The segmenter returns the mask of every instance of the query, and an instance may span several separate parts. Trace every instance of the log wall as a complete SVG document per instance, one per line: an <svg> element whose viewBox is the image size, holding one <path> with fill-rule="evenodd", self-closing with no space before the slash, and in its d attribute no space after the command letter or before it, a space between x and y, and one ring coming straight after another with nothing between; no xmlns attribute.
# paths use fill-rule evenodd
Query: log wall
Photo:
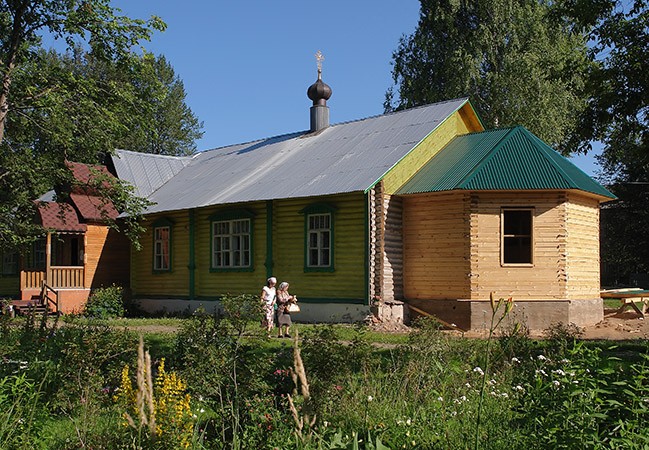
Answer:
<svg viewBox="0 0 649 450"><path fill-rule="evenodd" d="M470 299L488 299L491 291L500 297L512 296L515 300L536 299L567 299L566 285L567 275L566 257L567 253L567 235L566 224L567 210L565 193L481 193L472 193L470 215L471 219L470 236L471 242ZM533 220L533 264L529 266L501 265L501 211L502 207L534 207Z"/></svg>
<svg viewBox="0 0 649 450"><path fill-rule="evenodd" d="M404 286L404 294L407 299L417 299L438 300L465 298L469 298L469 222L467 213L469 208L469 195L461 192L432 193L407 196L403 198Z"/></svg>
<svg viewBox="0 0 649 450"><path fill-rule="evenodd" d="M567 296L571 299L590 299L599 298L600 286L599 233L599 201L576 193L569 193L567 206L567 241L566 245L567 257L566 277L567 281Z"/></svg>

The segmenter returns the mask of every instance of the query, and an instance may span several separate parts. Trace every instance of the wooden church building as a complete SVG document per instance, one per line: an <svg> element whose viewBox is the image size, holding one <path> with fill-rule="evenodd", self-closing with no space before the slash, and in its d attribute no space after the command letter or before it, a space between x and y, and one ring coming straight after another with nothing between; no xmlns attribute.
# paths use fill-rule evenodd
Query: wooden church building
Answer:
<svg viewBox="0 0 649 450"><path fill-rule="evenodd" d="M142 250L131 252L131 291L142 308L152 311L188 311L198 307L217 308L222 294L259 293L268 276L288 281L303 306L298 321L361 321L374 306L386 316L394 304L431 314L465 329L486 327L491 314L489 296L514 297L514 316L532 329L541 329L558 322L586 325L602 320L599 263L599 203L612 199L613 195L523 127L485 130L468 99L458 99L330 126L327 102L332 90L319 77L307 92L312 104L309 130L210 150L186 158L117 151L109 165L116 176L133 184L138 194L155 203L145 213L146 234L141 237Z"/></svg>

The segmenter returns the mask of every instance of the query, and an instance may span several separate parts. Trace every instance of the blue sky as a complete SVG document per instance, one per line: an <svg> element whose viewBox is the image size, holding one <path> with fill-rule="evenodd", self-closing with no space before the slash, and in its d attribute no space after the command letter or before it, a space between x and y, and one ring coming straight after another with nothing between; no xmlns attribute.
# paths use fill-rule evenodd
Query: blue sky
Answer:
<svg viewBox="0 0 649 450"><path fill-rule="evenodd" d="M147 18L152 15L159 15L169 26L165 32L155 34L146 48L156 54L164 54L184 83L189 106L204 124L205 135L198 143L199 151L306 129L309 125L309 108L311 104L306 95L307 89L317 78L315 54L319 49L324 54L323 79L334 91L329 102L331 124L382 114L385 90L391 85L391 56L401 36L415 30L419 13L419 2L415 0L277 0L273 1L253 0L224 1L220 0L116 0L112 3L130 17ZM590 175L595 169L590 156L573 161Z"/></svg>

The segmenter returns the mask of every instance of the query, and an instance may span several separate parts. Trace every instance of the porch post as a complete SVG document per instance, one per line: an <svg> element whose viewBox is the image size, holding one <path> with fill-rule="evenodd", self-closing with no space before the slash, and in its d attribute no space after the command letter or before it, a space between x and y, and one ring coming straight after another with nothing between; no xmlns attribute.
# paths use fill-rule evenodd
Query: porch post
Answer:
<svg viewBox="0 0 649 450"><path fill-rule="evenodd" d="M46 238L46 245L45 249L46 255L46 265L43 283L49 284L49 280L51 277L51 234L52 233L48 232Z"/></svg>

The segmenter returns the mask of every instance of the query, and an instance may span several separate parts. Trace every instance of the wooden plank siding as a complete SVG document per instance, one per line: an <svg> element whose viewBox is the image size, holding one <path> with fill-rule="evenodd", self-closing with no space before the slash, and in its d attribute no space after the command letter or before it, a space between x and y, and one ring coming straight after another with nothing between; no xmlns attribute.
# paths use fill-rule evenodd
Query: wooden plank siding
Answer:
<svg viewBox="0 0 649 450"><path fill-rule="evenodd" d="M592 299L599 298L600 294L599 225L599 201L571 191L568 195L567 210L567 237L566 241L567 259L566 279L567 299Z"/></svg>
<svg viewBox="0 0 649 450"><path fill-rule="evenodd" d="M132 250L132 272L131 285L134 295L160 296L171 298L176 296L183 297L188 295L188 255L189 251L188 238L188 215L186 211L181 211L160 215L149 215L144 223L146 230L140 237L141 249L138 251ZM153 273L153 231L151 224L163 217L170 219L173 223L171 242L171 272Z"/></svg>
<svg viewBox="0 0 649 450"><path fill-rule="evenodd" d="M17 275L0 275L0 298L18 298L20 289L20 277Z"/></svg>
<svg viewBox="0 0 649 450"><path fill-rule="evenodd" d="M284 280L290 282L292 292L304 299L345 299L366 300L365 271L365 206L366 196L361 192L349 194L303 199L274 200L272 210L272 254L273 274L280 281ZM195 216L195 296L200 299L215 299L224 294L258 293L266 280L266 229L267 223L266 202L254 202L226 207L197 208ZM182 211L163 215L152 215L147 218L147 231L141 236L142 249L132 254L132 287L135 296L174 298L189 298L189 212ZM252 253L253 270L210 270L211 260L211 237L210 215L241 209L253 212ZM323 202L335 207L333 220L334 272L305 272L305 215L299 211L310 205ZM167 273L154 273L152 269L153 243L151 224L163 217L173 221L172 240L172 270Z"/></svg>
<svg viewBox="0 0 649 450"><path fill-rule="evenodd" d="M567 232L566 228L567 202L566 194L558 192L522 193L510 192L496 193L483 192L471 194L471 279L470 299L489 299L489 292L495 292L497 296L507 297L512 296L516 300L567 299L566 283L567 273L566 261L567 251L566 246ZM501 211L503 207L530 207L534 209L533 218L533 264L529 266L501 265Z"/></svg>
<svg viewBox="0 0 649 450"><path fill-rule="evenodd" d="M128 287L129 283L129 242L125 235L116 230L103 225L88 224L85 239L85 274L84 286L92 289L113 284Z"/></svg>
<svg viewBox="0 0 649 450"><path fill-rule="evenodd" d="M256 294L264 284L266 279L266 222L267 218L265 202L251 202L249 203L218 207L203 208L196 210L195 231L195 261L196 267L195 280L196 286L195 291L198 298L214 299L228 293L235 295L243 293ZM245 210L254 213L252 229L252 263L253 271L247 270L233 270L211 271L212 234L210 217L215 214L231 212L237 210ZM188 236L183 236L183 240L189 243Z"/></svg>
<svg viewBox="0 0 649 450"><path fill-rule="evenodd" d="M351 299L364 300L366 296L365 271L365 261L366 249L364 236L366 223L365 212L365 196L362 192L309 199L279 200L274 202L273 237L274 274L280 281L284 280L291 283L291 289L299 297L319 299ZM305 230L304 215L298 212L312 203L324 202L336 208L333 218L334 272L310 272L304 270L305 260L304 250L305 240Z"/></svg>
<svg viewBox="0 0 649 450"><path fill-rule="evenodd" d="M423 299L427 300L467 298L469 294L469 223L467 214L469 199L468 194L460 192L430 193L405 196L403 200L404 294L407 299Z"/></svg>
<svg viewBox="0 0 649 450"><path fill-rule="evenodd" d="M466 103L462 108L451 115L434 130L389 171L383 178L384 190L386 194L392 194L402 186L406 182L426 163L455 137L455 136L472 132L484 130L482 126L477 119L470 106Z"/></svg>

